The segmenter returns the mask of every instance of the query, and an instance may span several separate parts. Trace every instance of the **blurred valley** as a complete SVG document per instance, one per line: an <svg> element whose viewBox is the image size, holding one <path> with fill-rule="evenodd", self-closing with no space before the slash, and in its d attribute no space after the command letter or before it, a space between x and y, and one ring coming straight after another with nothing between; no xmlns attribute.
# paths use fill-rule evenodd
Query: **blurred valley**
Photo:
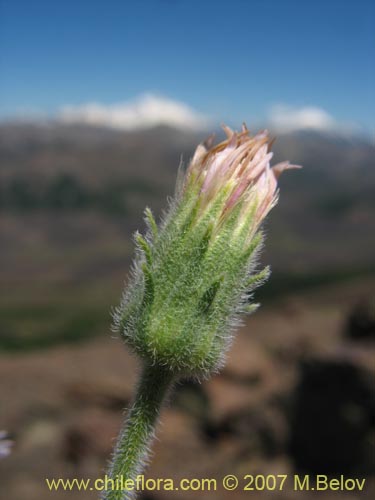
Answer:
<svg viewBox="0 0 375 500"><path fill-rule="evenodd" d="M130 263L133 250L131 235L138 228L143 228L142 211L148 204L159 218L168 196L172 195L178 166L182 158L186 165L196 145L204 136L165 127L129 132L86 126L67 126L56 123L37 125L19 123L0 125L0 245L1 281L5 291L0 298L0 347L12 349L25 348L90 336L109 328L109 307L117 304ZM372 275L375 269L375 240L372 229L375 213L375 188L374 147L363 140L309 132L278 136L275 145L275 162L286 159L304 166L303 170L285 173L280 181L280 204L271 214L266 224L267 243L263 257L264 263L270 263L273 271L272 278L259 294L261 299L290 291Z"/></svg>
<svg viewBox="0 0 375 500"><path fill-rule="evenodd" d="M186 164L203 136L164 127L128 133L84 126L6 124L0 125L0 429L7 429L15 445L11 455L2 460L0 470L1 498L8 500L97 499L96 491L48 491L44 478L101 478L123 418L123 408L128 407L139 368L135 359L110 332L110 309L118 304L133 255L132 232L144 229L142 212L147 204L159 218L173 189L181 156ZM261 264L272 264L272 277L255 296L263 303L259 312L247 319L235 339L224 370L207 382L181 384L163 413L152 465L145 476L157 478L216 478L218 482L228 473L242 478L248 474L324 474L367 479L364 492L319 492L324 500L374 499L375 396L374 391L375 285L375 182L374 147L362 139L306 132L277 137L274 162L287 159L305 168L283 174L280 182L281 200L266 222L267 241ZM317 492L293 491L289 481L283 491L262 492L262 498L315 500ZM178 491L145 493L139 500L191 499L193 494ZM227 491L204 492L204 499L228 500ZM229 495L232 500L250 498L240 487Z"/></svg>

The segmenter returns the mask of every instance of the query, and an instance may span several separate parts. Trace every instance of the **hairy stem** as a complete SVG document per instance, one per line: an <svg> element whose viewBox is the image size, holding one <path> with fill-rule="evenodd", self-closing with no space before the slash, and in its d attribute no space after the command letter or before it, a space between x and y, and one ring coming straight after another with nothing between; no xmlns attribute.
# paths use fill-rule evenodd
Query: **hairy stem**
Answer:
<svg viewBox="0 0 375 500"><path fill-rule="evenodd" d="M116 481L124 487L126 480L135 480L137 475L141 474L147 462L150 444L154 436L154 432L161 406L168 393L173 381L173 375L167 368L145 365L133 403L129 412L123 429L120 433L115 449L111 466L107 477L114 480L114 488L109 480L108 487L103 493L102 500L130 500L136 497L137 491L116 490Z"/></svg>

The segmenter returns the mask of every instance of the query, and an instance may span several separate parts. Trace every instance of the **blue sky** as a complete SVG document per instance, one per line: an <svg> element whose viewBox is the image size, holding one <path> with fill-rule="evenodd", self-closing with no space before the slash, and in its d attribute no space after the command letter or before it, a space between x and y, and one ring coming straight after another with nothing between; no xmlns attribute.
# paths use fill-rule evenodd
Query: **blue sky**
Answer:
<svg viewBox="0 0 375 500"><path fill-rule="evenodd" d="M375 102L375 2L371 0L298 0L239 0L230 2L185 0L80 0L0 0L0 117L25 112L54 113L63 106L78 106L91 101L105 105L132 100L141 94L148 93L183 102L202 113L218 120L263 120L272 106L280 104L295 111L308 107L320 108L340 123L355 123L368 130L374 130Z"/></svg>

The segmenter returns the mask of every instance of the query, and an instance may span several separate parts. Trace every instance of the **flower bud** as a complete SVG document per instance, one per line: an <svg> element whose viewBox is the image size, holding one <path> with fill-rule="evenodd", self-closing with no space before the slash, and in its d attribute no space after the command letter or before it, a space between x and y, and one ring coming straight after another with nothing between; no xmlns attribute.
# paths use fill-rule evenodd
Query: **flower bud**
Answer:
<svg viewBox="0 0 375 500"><path fill-rule="evenodd" d="M115 326L129 346L147 362L166 367L178 375L205 376L221 367L235 327L244 313L253 311L256 306L249 303L254 289L268 277L268 269L256 272L257 257L264 238L260 229L261 223L278 199L277 178L283 170L300 167L284 162L270 168L272 154L269 150L270 140L266 130L252 137L245 126L239 134L224 126L227 139L213 147L212 140L198 146L185 174L177 183L175 197L159 229L149 209L145 212L148 231L145 237L135 234L137 253L131 281L115 314Z"/></svg>

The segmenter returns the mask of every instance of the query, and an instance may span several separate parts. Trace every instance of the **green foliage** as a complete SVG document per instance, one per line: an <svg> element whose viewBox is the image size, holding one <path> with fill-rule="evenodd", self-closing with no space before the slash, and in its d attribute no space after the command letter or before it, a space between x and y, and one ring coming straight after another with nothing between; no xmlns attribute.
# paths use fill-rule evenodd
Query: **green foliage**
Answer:
<svg viewBox="0 0 375 500"><path fill-rule="evenodd" d="M150 195L153 191L152 187L142 180L132 179L125 183L112 182L103 186L95 187L86 186L76 177L67 173L62 173L40 184L35 180L31 181L27 178L21 177L14 177L0 187L0 210L14 212L47 211L76 211L93 210L113 214L125 214L129 211L128 200L129 195L136 194L141 196Z"/></svg>
<svg viewBox="0 0 375 500"><path fill-rule="evenodd" d="M44 195L40 201L41 204L49 208L58 210L82 208L82 207L88 204L90 198L88 194L77 179L67 174L61 174L54 179L50 184Z"/></svg>
<svg viewBox="0 0 375 500"><path fill-rule="evenodd" d="M219 216L223 209L225 196L218 196L205 210L200 208L197 193L191 192L172 207L158 230L150 210L146 210L146 221L150 230L144 237L136 233L137 253L132 280L126 291L121 305L115 313L115 326L121 333L127 344L147 363L167 367L172 373L197 377L204 376L222 365L224 356L231 339L231 332L241 314L255 310L249 304L252 290L264 281L269 273L268 268L259 273L254 272L258 252L262 242L262 236L259 232L248 242L248 231L243 230L243 218L240 204L222 221Z"/></svg>
<svg viewBox="0 0 375 500"><path fill-rule="evenodd" d="M317 272L286 273L274 271L272 275L272 280L257 293L259 300L267 299L268 300L274 299L286 294L309 290L314 288L355 281L359 278L365 278L375 275L375 266L366 266L366 267L347 269L335 269Z"/></svg>
<svg viewBox="0 0 375 500"><path fill-rule="evenodd" d="M0 309L0 349L10 351L28 350L45 348L62 343L73 343L80 342L100 333L106 327L108 320L108 314L105 308L71 307L62 308L57 306L8 307Z"/></svg>
<svg viewBox="0 0 375 500"><path fill-rule="evenodd" d="M148 231L145 236L135 233L136 257L132 279L124 294L123 300L114 317L115 328L120 332L125 341L142 359L144 366L143 375L125 426L118 439L109 473L112 478L122 475L134 479L141 471L146 461L159 409L171 384L182 376L201 378L220 368L231 339L231 331L242 313L251 313L258 305L249 303L253 289L265 280L269 273L268 267L259 273L254 272L257 254L262 243L262 233L257 233L249 240L247 226L254 227L249 215L243 216L241 202L228 213L225 213L225 188L206 206L201 205L198 192L192 187L178 200L174 201L159 230L150 210L146 208L145 215ZM104 500L134 499L135 493L109 490L103 493Z"/></svg>

